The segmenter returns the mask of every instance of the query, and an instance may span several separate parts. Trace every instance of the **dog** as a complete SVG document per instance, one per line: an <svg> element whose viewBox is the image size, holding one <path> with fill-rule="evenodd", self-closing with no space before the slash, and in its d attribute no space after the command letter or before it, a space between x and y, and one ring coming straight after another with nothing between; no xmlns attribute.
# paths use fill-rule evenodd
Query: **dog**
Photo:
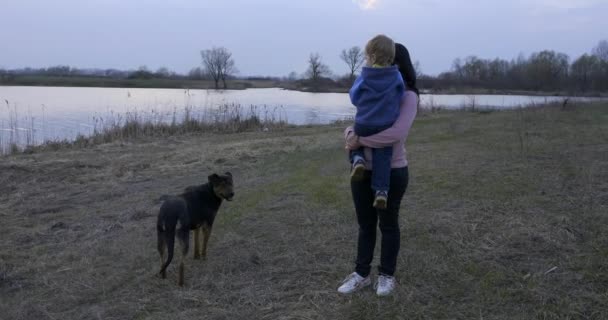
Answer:
<svg viewBox="0 0 608 320"><path fill-rule="evenodd" d="M158 251L160 255L161 264L160 275L162 279L166 279L166 270L173 258L175 238L180 242L181 256L179 267L178 286L184 286L184 261L189 249L190 230L194 230L194 259L206 258L208 242L214 221L223 200L232 201L234 194L233 180L231 172L227 172L223 175L213 174L208 177L208 182L199 186L187 187L182 195L161 197L164 201L160 207L157 222ZM165 260L165 248L167 249L168 255ZM202 232L202 245L199 241Z"/></svg>

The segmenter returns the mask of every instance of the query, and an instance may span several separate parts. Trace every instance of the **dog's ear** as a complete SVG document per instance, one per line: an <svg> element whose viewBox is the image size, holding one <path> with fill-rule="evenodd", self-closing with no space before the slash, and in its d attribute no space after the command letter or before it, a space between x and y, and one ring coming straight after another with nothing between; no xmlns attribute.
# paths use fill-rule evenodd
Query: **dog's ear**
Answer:
<svg viewBox="0 0 608 320"><path fill-rule="evenodd" d="M225 172L225 175L231 177L232 179L232 174L229 172Z"/></svg>
<svg viewBox="0 0 608 320"><path fill-rule="evenodd" d="M212 185L216 185L221 179L220 179L219 175L215 174L211 174L213 175L208 176L208 180Z"/></svg>

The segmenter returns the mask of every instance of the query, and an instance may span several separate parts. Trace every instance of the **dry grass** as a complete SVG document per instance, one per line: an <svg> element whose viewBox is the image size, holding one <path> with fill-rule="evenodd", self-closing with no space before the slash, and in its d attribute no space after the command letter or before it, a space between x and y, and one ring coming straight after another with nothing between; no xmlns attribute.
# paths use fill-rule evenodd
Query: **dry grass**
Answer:
<svg viewBox="0 0 608 320"><path fill-rule="evenodd" d="M5 105L6 113L6 119L0 119L0 155L21 152L20 143L31 145L35 144L36 140L34 134L34 118L28 110L29 117L20 120L16 105L12 104L7 100L2 100L3 104Z"/></svg>
<svg viewBox="0 0 608 320"><path fill-rule="evenodd" d="M426 114L418 119L407 143L412 178L402 209L402 245L397 274L400 283L395 296L380 300L369 290L347 298L334 292L341 279L352 270L357 229L348 187L348 170L339 126L289 128L281 132L207 133L130 140L79 148L14 155L2 158L0 165L0 309L5 319L374 319L608 319L608 216L608 106L596 105L563 110L553 107L487 113L443 112ZM209 172L230 170L235 175L236 199L221 209L210 243L208 262L186 260L186 287L177 288L175 266L169 268L169 279L162 281L156 277L158 267L154 228L159 195L179 192L185 186L204 182Z"/></svg>
<svg viewBox="0 0 608 320"><path fill-rule="evenodd" d="M192 106L188 106L181 110L174 109L172 113L160 112L153 109L149 111L135 111L122 114L110 112L104 117L94 117L93 132L89 135L80 133L72 140L45 140L38 142L34 136L35 130L34 119L31 115L21 118L21 122L27 122L29 127L20 129L16 105L11 106L6 100L8 111L8 127L5 129L0 122L0 155L14 154L22 152L30 153L48 150L57 150L69 148L80 148L93 146L106 143L127 141L135 139L162 137L198 133L232 133L248 131L274 131L281 130L288 126L286 116L282 107L273 107L250 105L248 109L239 104L226 104L220 105L215 108L196 108ZM19 134L20 130L25 132L23 138ZM46 123L41 122L43 128ZM8 134L1 132L6 130Z"/></svg>

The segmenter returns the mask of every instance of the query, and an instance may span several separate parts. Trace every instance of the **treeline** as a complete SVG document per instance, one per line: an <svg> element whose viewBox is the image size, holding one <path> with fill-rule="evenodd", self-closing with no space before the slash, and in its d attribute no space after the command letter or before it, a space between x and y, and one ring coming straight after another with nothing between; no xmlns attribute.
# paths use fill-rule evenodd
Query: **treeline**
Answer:
<svg viewBox="0 0 608 320"><path fill-rule="evenodd" d="M590 53L586 53L571 62L569 55L549 50L545 50L527 56L521 55L515 59L509 61L498 58L494 59L484 59L473 56L462 59L456 59L453 63L451 71L442 73L435 77L422 75L420 81L423 88L434 90L481 88L484 89L507 90L588 92L599 92L608 90L608 41L603 40Z"/></svg>
<svg viewBox="0 0 608 320"><path fill-rule="evenodd" d="M136 70L128 70L128 71L113 69L83 69L67 66L60 65L46 68L25 68L8 70L0 69L0 79L8 80L18 76L35 76L58 77L96 77L116 79L141 79L164 78L173 78L177 79L186 77L164 67L159 68L157 71L151 71L145 66L140 67Z"/></svg>
<svg viewBox="0 0 608 320"><path fill-rule="evenodd" d="M513 60L495 59L485 59L474 56L454 60L451 70L435 76L424 75L417 62L414 66L419 79L418 88L434 91L447 91L464 92L477 89L492 90L586 93L608 92L608 41L603 40L589 53L584 54L573 61L566 54L548 50L541 51L527 56L521 55ZM227 80L272 80L276 85L290 89L310 91L347 91L365 61L364 51L356 46L342 51L338 57L348 66L348 73L344 75L335 75L317 53L311 53L308 59L308 69L301 73L292 72L285 77L237 77L236 63L229 50L220 46L201 51L201 66L193 68L186 74L180 74L163 67L153 72L143 65L136 70L124 71L113 69L80 69L67 66L57 66L46 68L29 68L9 70L0 69L0 83L9 83L17 77L24 76L57 77L90 77L110 79L144 79L206 80L213 81L215 88L228 88Z"/></svg>

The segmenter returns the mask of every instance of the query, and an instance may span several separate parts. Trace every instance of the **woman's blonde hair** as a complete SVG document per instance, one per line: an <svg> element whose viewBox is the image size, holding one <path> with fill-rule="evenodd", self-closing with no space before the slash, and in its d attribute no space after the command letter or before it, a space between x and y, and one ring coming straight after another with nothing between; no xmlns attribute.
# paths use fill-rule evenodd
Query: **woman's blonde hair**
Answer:
<svg viewBox="0 0 608 320"><path fill-rule="evenodd" d="M368 42L365 49L367 61L369 65L373 65L388 66L392 65L395 58L395 45L394 41L390 38L384 35L377 35Z"/></svg>

